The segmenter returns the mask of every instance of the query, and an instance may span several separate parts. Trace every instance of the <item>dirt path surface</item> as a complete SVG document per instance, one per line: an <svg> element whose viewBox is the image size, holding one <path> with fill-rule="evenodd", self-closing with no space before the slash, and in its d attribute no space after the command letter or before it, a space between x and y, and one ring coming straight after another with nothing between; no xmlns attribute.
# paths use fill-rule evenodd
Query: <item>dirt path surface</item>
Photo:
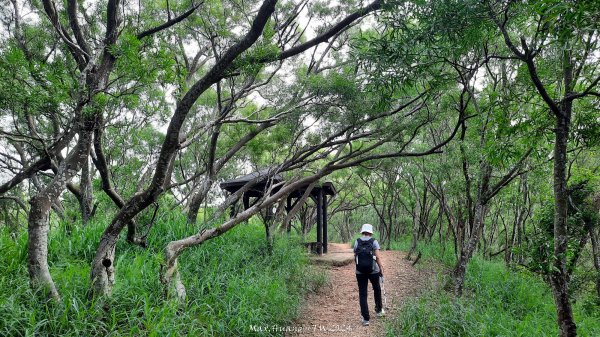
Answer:
<svg viewBox="0 0 600 337"><path fill-rule="evenodd" d="M411 262L405 259L405 253L397 251L381 251L385 275L384 285L387 298L386 318L377 318L374 311L374 300L372 288L369 284L368 300L371 317L370 326L362 326L360 320L360 309L358 299L358 288L355 273L355 267L353 263L347 265L323 267L324 272L329 272L330 285L321 291L307 298L300 318L293 326L294 332L285 334L288 336L385 336L384 323L387 317L393 317L404 299L414 296L427 285L432 275L431 272L419 270L411 265ZM330 253L347 253L350 247L346 244L329 244Z"/></svg>

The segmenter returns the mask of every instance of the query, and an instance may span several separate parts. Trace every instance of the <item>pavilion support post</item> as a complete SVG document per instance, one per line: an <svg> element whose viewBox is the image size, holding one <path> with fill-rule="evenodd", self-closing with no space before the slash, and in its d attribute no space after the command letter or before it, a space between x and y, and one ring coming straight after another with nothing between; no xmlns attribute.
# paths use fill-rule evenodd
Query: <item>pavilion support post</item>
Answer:
<svg viewBox="0 0 600 337"><path fill-rule="evenodd" d="M317 238L318 254L321 255L323 254L323 192L321 188L318 189L317 196Z"/></svg>
<svg viewBox="0 0 600 337"><path fill-rule="evenodd" d="M272 254L273 250L273 237L271 231L271 226L273 219L274 215L272 206L270 206L266 208L265 212L265 217L264 221L265 231L267 241L268 251L269 254Z"/></svg>
<svg viewBox="0 0 600 337"><path fill-rule="evenodd" d="M292 210L293 209L292 202L292 197L290 196L288 196L286 202L286 212L289 214ZM288 227L286 228L288 235L291 231L291 218L286 225Z"/></svg>
<svg viewBox="0 0 600 337"><path fill-rule="evenodd" d="M246 193L244 193L243 196L243 202L244 208L245 210L249 208L250 206L250 198L248 194Z"/></svg>
<svg viewBox="0 0 600 337"><path fill-rule="evenodd" d="M328 245L328 224L327 203L327 195L322 193L322 189L321 191L322 197L322 206L323 212L322 210L323 231L323 253L327 255Z"/></svg>

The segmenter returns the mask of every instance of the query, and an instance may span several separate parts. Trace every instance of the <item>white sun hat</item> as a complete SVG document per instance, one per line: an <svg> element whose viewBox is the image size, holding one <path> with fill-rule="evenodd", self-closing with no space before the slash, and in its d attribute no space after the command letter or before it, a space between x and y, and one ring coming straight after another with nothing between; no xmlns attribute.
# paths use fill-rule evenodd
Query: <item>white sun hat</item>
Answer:
<svg viewBox="0 0 600 337"><path fill-rule="evenodd" d="M372 234L373 234L373 226L370 224L363 224L361 229L361 233L365 233L366 232Z"/></svg>

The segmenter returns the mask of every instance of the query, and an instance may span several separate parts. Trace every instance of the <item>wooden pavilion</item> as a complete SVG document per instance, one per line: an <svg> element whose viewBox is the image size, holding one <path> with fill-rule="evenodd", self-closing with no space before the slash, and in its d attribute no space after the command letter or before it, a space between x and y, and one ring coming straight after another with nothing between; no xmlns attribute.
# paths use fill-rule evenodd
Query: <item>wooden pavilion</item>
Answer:
<svg viewBox="0 0 600 337"><path fill-rule="evenodd" d="M266 193L270 186L276 185L285 181L281 175L272 175L268 168L220 183L221 188L231 193L235 193L248 183L253 181L254 183L248 191L244 192L242 198L244 209L247 209L256 203ZM332 182L325 182L323 183L318 183L311 189L309 197L316 203L317 217L316 221L317 227L317 241L314 245L315 250L319 255L327 253L328 237L328 226L327 197L337 194ZM285 211L289 213L300 201L310 184L308 183L299 187L287 196ZM274 195L280 188L276 186L269 192ZM270 208L266 216L273 216L272 211Z"/></svg>

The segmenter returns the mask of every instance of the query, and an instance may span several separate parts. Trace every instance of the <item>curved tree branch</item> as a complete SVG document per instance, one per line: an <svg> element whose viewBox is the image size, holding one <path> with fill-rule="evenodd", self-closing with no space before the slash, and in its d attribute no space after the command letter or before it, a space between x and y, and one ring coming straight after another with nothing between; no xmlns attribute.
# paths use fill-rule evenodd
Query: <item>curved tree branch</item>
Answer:
<svg viewBox="0 0 600 337"><path fill-rule="evenodd" d="M194 6L190 9L181 15L169 20L166 22L160 25L147 30L142 32L137 35L137 38L141 40L145 37L150 36L163 30L167 29L176 24L182 21L188 17L198 9L204 2Z"/></svg>

